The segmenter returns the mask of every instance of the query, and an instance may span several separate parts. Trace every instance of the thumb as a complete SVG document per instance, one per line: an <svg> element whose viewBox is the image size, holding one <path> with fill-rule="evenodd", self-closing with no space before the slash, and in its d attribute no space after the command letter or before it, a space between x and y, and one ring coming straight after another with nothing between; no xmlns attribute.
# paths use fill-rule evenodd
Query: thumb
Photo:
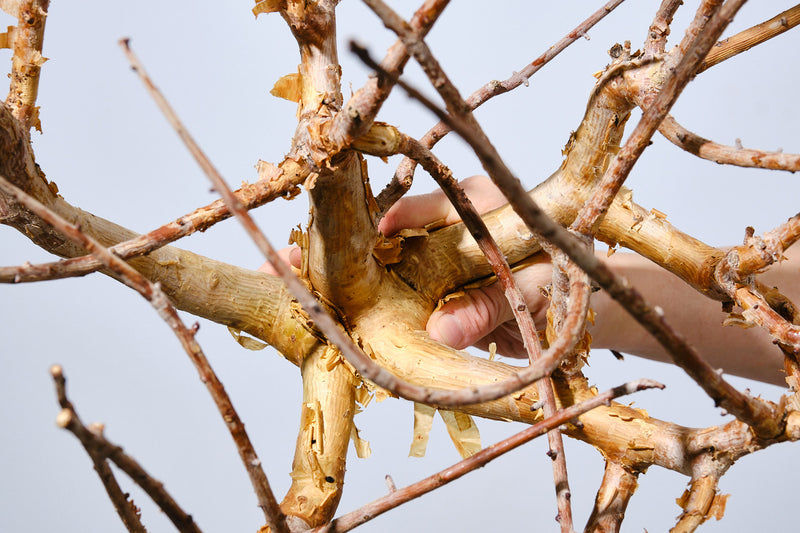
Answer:
<svg viewBox="0 0 800 533"><path fill-rule="evenodd" d="M513 318L510 308L501 289L496 283L487 287L468 290L463 295L449 301L442 307L434 312L429 319L426 328L432 338L456 349L461 349L474 344L485 337L493 331L501 324Z"/></svg>

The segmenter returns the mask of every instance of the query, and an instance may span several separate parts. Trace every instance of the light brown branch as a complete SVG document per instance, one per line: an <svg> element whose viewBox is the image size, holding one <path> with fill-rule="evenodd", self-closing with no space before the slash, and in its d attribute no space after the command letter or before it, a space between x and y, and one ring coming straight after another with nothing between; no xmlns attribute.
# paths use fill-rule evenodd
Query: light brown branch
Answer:
<svg viewBox="0 0 800 533"><path fill-rule="evenodd" d="M713 517L720 520L724 512L727 496L717 496L717 487L720 477L730 465L724 457L718 464L716 458L712 458L710 453L705 453L696 459L696 464L689 488L677 501L683 510L675 526L671 529L669 533L692 533L704 522Z"/></svg>
<svg viewBox="0 0 800 533"><path fill-rule="evenodd" d="M395 86L391 80L369 79L366 84L353 95L343 107L341 112L335 116L329 132L329 139L334 145L343 147L348 146L355 140L363 135L369 129L383 104ZM426 0L414 14L409 23L412 30L422 38L428 33L449 2L449 0ZM381 65L385 70L399 76L410 56L402 42L398 40L390 48Z"/></svg>
<svg viewBox="0 0 800 533"><path fill-rule="evenodd" d="M317 529L314 533L344 533L400 505L423 495L485 465L492 460L532 440L565 423L572 422L583 413L602 405L617 397L650 388L664 389L663 384L647 379L641 379L610 389L587 400L558 411L552 416L496 444L487 447L468 458L438 473L406 487L395 490L389 494L335 520L326 526Z"/></svg>
<svg viewBox="0 0 800 533"><path fill-rule="evenodd" d="M668 35L670 34L670 26L672 23L674 15L678 8L683 4L682 0L663 0L650 26L644 49L644 55L645 59L650 59L660 54L664 53Z"/></svg>
<svg viewBox="0 0 800 533"><path fill-rule="evenodd" d="M586 533L615 533L619 532L629 502L637 488L639 472L634 472L619 463L612 460L607 459L603 478L597 493L593 509L584 531Z"/></svg>
<svg viewBox="0 0 800 533"><path fill-rule="evenodd" d="M79 441L89 456L109 498L127 530L132 533L146 533L146 529L141 522L138 509L120 487L106 459L107 455L97 446L96 441L100 436L83 425L66 395L65 380L61 366L53 366L50 371L54 380L59 403L62 408L56 419L57 426L70 431Z"/></svg>
<svg viewBox="0 0 800 533"><path fill-rule="evenodd" d="M9 75L11 82L8 95L5 102L15 116L27 130L33 127L40 131L39 109L36 104L41 66L46 60L42 55L42 50L45 25L50 0L24 0L19 2L18 26L14 30L12 68Z"/></svg>
<svg viewBox="0 0 800 533"><path fill-rule="evenodd" d="M203 231L233 215L221 199L199 208L168 223L154 230L119 243L110 248L111 252L123 259L129 259L147 254L179 239L190 235L198 231ZM308 165L302 166L292 159L286 158L271 176L243 186L234 193L239 199L246 209L252 209L278 198L291 198L300 193L298 186L308 177L311 169ZM91 255L87 255L54 262L16 267L0 267L0 283L11 283L30 282L84 276L102 268L103 264Z"/></svg>
<svg viewBox="0 0 800 533"><path fill-rule="evenodd" d="M153 478L131 457L124 453L122 448L109 442L101 432L97 432L83 425L66 393L65 380L61 367L57 365L51 368L51 374L54 380L59 403L63 410L58 417L59 425L72 432L81 442L94 461L98 460L107 465L105 459L110 459L147 493L154 502L167 516L180 532L201 532L192 517L183 510L166 490L161 482ZM133 505L126 501L128 508Z"/></svg>
<svg viewBox="0 0 800 533"><path fill-rule="evenodd" d="M800 23L800 4L789 9L762 23L747 29L719 42L712 48L699 68L698 73L703 71L787 31Z"/></svg>
<svg viewBox="0 0 800 533"><path fill-rule="evenodd" d="M659 132L671 142L677 146L703 159L713 161L719 164L727 164L744 167L759 168L795 172L800 170L800 155L780 152L769 152L722 145L702 137L682 127L672 116L668 115L664 119L659 127Z"/></svg>

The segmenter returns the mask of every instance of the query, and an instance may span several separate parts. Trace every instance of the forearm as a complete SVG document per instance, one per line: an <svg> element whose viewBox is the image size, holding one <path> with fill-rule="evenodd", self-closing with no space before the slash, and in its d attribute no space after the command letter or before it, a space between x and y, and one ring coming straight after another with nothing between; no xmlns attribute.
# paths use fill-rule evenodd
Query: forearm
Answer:
<svg viewBox="0 0 800 533"><path fill-rule="evenodd" d="M721 325L727 314L722 311L720 302L706 298L679 279L646 259L634 254L618 253L608 258L608 265L631 282L652 305L658 305L664 310L665 318L713 367L722 369L727 373L785 386L782 353L772 342L770 335L759 328L745 328ZM657 341L644 330L637 322L603 291L593 295L592 306L597 313L596 325L590 329L593 339L593 347L611 349L669 363L670 357ZM771 286L776 286L794 302L800 295L800 254L789 251L787 260L775 265L759 279Z"/></svg>

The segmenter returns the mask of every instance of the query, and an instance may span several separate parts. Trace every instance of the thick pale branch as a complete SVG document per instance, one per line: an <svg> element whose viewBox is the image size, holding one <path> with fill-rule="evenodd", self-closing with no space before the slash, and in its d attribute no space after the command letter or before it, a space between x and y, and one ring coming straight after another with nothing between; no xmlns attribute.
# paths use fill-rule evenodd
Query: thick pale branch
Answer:
<svg viewBox="0 0 800 533"><path fill-rule="evenodd" d="M667 38L670 33L670 27L675 13L679 7L683 4L682 0L663 0L650 26L647 39L644 47L646 60L652 58L664 52L666 46Z"/></svg>
<svg viewBox="0 0 800 533"><path fill-rule="evenodd" d="M448 115L414 89L401 80L396 80L400 86L453 128L471 147L492 179L509 200L510 204L531 230L561 249L630 313L670 354L675 362L695 380L717 404L752 426L760 435L769 436L780 434L782 414L777 412L774 405L759 399L746 396L735 389L707 364L691 346L666 323L659 308L650 306L635 289L631 287L591 253L587 253L580 241L548 216L526 193L518 179L513 175L492 145L484 142L484 137L475 133L472 127L456 117ZM372 68L380 69L364 50L351 43L351 48Z"/></svg>
<svg viewBox="0 0 800 533"><path fill-rule="evenodd" d="M302 362L303 400L301 405L300 424L291 474L292 483L281 505L282 509L289 517L302 520L304 528L319 526L330 521L337 507L343 489L347 449L351 435L354 430L353 419L355 412L354 393L358 380L344 363L339 352L333 346L321 345Z"/></svg>
<svg viewBox="0 0 800 533"><path fill-rule="evenodd" d="M716 13L697 36L691 39L688 34L679 49L686 48L686 52L680 56L674 69L670 69L669 77L653 98L645 98L644 114L612 162L595 189L591 198L581 210L572 226L578 233L589 234L597 221L606 211L637 161L646 148L661 122L666 116L680 94L695 74L701 62L741 6L745 0L731 0Z"/></svg>

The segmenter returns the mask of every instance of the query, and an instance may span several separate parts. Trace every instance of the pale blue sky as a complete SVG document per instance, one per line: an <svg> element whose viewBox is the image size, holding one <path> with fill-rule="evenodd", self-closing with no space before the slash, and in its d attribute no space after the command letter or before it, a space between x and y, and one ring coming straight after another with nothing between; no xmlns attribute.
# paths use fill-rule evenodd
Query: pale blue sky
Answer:
<svg viewBox="0 0 800 533"><path fill-rule="evenodd" d="M288 149L294 126L294 105L268 95L274 81L297 68L298 56L286 24L276 15L252 19L252 2L105 2L53 2L46 37L40 102L44 135L33 135L37 161L69 202L138 231L148 231L215 199L206 181L131 72L116 42L125 35L204 149L231 184L254 179L257 159L277 162ZM0 392L2 431L0 439L0 531L62 531L88 533L123 530L79 442L53 423L58 410L47 368L55 362L64 366L71 397L84 421L104 421L108 437L121 445L161 481L205 531L257 531L262 518L227 431L178 343L145 301L128 289L98 274L84 278L0 288ZM626 39L640 46L658 2L639 0L624 5L520 89L484 106L477 115L509 164L530 188L560 165L562 147L582 116L596 73L608 62L607 48ZM796 213L799 188L795 175L727 168L692 158L658 137L628 181L639 204L664 211L676 226L714 245L739 243L748 224L761 233ZM679 121L700 134L731 145L737 137L748 147L799 152L796 60L800 34L797 30L698 77L673 110ZM429 496L380 517L361 531L472 531L520 529L556 530L551 473L543 442L536 442ZM601 2L511 2L453 2L427 42L465 95L489 79L503 79L533 59L599 6ZM223 327L203 321L198 338L237 406L279 499L287 488L299 412L300 379L297 369L269 351L248 352L238 346ZM350 459L342 513L385 493L384 475L390 473L400 487L437 471L459 459L440 424L435 425L427 458L407 459L412 423L412 405L390 399L355 418L374 453L369 460ZM721 491L732 494L724 521L705 525L703 531L791 530L795 527L793 479L797 473L792 445L780 445L742 460L722 479ZM727 420L679 369L630 357L620 364L606 352L596 351L586 374L602 389L637 377L655 377L669 388L630 398L656 416L688 425L713 425ZM673 523L687 478L655 467L641 479L622 531L666 531ZM256 268L263 260L233 220L182 241L179 245L220 260ZM602 473L602 459L590 446L568 440L567 454L577 525L586 520ZM357 37L379 56L394 39L359 1L345 0L340 7L340 40ZM303 195L291 204L281 200L254 213L275 245L285 245L291 227L305 222L307 209ZM419 136L432 124L429 114L398 93L379 117ZM0 228L0 265L48 260L48 256L12 229ZM457 139L447 139L436 151L460 178L482 172L479 165ZM762 1L745 6L733 27L740 30L788 8L792 2ZM170 531L171 525L122 474L122 487L132 492L151 531ZM486 445L522 429L517 425L478 421ZM368 72L343 51L344 86L360 87ZM369 162L374 191L380 190L397 163ZM675 23L673 41L679 39L695 2L687 2ZM733 379L774 400L780 388ZM430 190L431 181L420 172L414 191ZM430 94L416 66L407 71ZM416 3L402 2L406 15Z"/></svg>

